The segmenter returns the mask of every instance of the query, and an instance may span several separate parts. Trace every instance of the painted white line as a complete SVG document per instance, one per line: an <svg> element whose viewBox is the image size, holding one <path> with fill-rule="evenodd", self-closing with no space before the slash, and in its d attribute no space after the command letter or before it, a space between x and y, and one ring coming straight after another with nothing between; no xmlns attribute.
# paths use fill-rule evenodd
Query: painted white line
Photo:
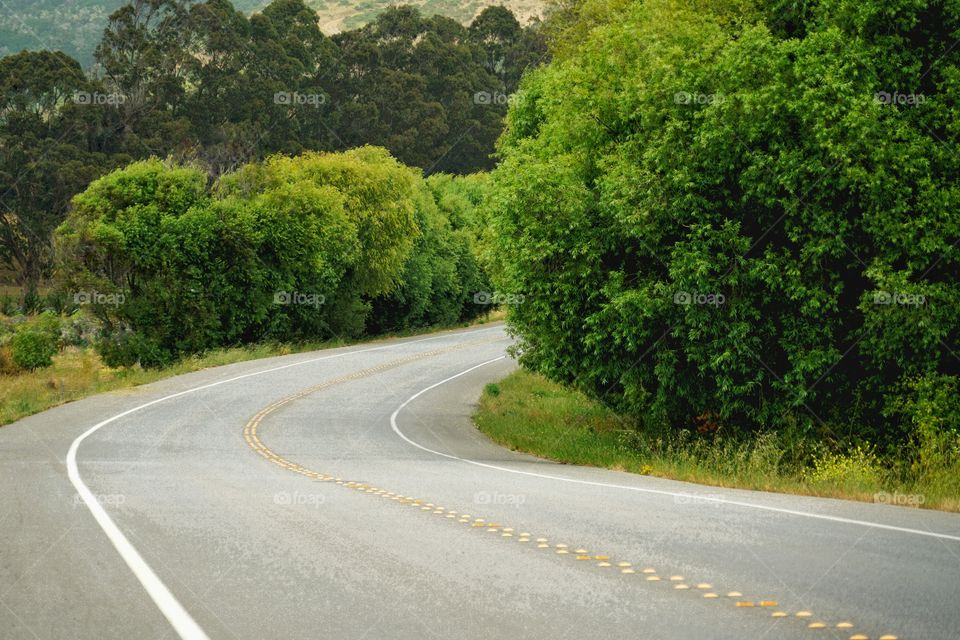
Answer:
<svg viewBox="0 0 960 640"><path fill-rule="evenodd" d="M801 511L727 499L625 485L575 479L565 477L519 470L460 457L431 449L412 440L398 428L397 417L401 411L420 396L438 387L477 369L505 358L505 355L479 364L431 385L414 394L399 406L390 417L390 423L393 430L397 435L408 443L426 452L465 463L498 471L577 484L609 488L681 498L694 498L707 502L779 513L794 516L824 520L859 526L924 536L947 540L960 541L960 536L934 532L822 514Z"/></svg>
<svg viewBox="0 0 960 640"><path fill-rule="evenodd" d="M209 640L207 635L160 579L107 513L80 476L76 459L79 446L88 437L103 427L129 415L160 403L192 393L249 378L321 361L450 337L451 333L323 356L246 374L184 390L143 404L113 416L91 427L72 442L66 457L68 476L75 489L114 547L157 606L183 640ZM500 327L462 332L471 334L494 330Z"/></svg>

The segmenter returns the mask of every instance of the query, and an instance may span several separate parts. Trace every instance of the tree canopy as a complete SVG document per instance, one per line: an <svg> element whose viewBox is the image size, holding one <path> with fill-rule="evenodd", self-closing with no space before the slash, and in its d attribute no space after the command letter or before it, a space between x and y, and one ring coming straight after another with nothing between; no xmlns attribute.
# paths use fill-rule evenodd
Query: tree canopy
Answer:
<svg viewBox="0 0 960 640"><path fill-rule="evenodd" d="M526 296L511 312L525 363L651 423L689 429L706 420L736 430L796 429L839 441L852 432L901 443L910 437L911 420L902 407L924 405L922 395L945 398L960 374L959 237L957 126L960 13L949 3L822 0L788 23L767 3L652 0L625 2L588 1L577 6L553 63L525 77L501 142L494 213L500 288Z"/></svg>
<svg viewBox="0 0 960 640"><path fill-rule="evenodd" d="M71 197L97 176L135 160L158 156L199 166L214 178L277 153L294 155L309 151L332 151L367 145L382 146L403 163L430 172L469 173L492 167L495 140L500 133L509 97L524 71L542 62L546 48L537 24L524 28L502 7L487 8L468 27L442 16L425 17L414 7L391 7L365 27L328 37L318 27L316 13L301 0L276 0L250 17L236 10L229 0L136 0L114 11L95 54L97 65L85 75L76 61L61 52L24 52L0 59L0 253L0 258L29 292L50 272L50 233L66 216Z"/></svg>

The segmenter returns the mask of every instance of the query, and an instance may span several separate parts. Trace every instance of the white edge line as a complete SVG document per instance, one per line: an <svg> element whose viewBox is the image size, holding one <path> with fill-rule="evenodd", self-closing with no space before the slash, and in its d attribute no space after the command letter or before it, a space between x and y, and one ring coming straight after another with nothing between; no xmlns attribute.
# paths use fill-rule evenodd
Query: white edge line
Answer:
<svg viewBox="0 0 960 640"><path fill-rule="evenodd" d="M426 452L470 464L499 471L578 484L626 490L642 493L669 496L677 498L695 498L702 501L779 513L796 516L824 520L847 524L956 541L960 541L960 536L952 535L885 524L801 511L707 496L593 481L583 480L519 470L463 458L431 449L408 438L397 426L397 417L404 408L419 397L435 388L471 372L479 368L506 358L502 356L474 366L429 386L416 393L400 405L393 413L390 418L391 427L396 434L408 443Z"/></svg>
<svg viewBox="0 0 960 640"><path fill-rule="evenodd" d="M160 579L104 509L80 476L76 457L79 446L86 438L108 424L149 407L182 396L248 378L320 361L449 337L450 333L345 352L314 358L250 373L188 389L156 399L113 416L96 424L74 440L69 448L66 458L68 477L89 510L114 547L159 609L183 640L209 640L208 636ZM465 333L481 333L497 327L464 332Z"/></svg>

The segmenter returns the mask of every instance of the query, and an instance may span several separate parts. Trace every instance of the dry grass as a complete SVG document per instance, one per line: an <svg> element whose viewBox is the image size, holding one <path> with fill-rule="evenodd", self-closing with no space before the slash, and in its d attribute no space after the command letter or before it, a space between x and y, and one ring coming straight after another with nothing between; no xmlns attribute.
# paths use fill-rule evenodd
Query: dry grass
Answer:
<svg viewBox="0 0 960 640"><path fill-rule="evenodd" d="M244 361L353 344L429 332L422 329L417 331L400 332L351 342L335 341L292 344L261 344L215 350L201 356L190 357L164 369L112 369L105 366L93 349L71 347L54 357L53 366L31 372L12 374L0 374L0 427L32 414L72 401L99 393L138 386L176 375ZM502 319L502 313L494 312L476 322L432 329L437 331L496 322Z"/></svg>

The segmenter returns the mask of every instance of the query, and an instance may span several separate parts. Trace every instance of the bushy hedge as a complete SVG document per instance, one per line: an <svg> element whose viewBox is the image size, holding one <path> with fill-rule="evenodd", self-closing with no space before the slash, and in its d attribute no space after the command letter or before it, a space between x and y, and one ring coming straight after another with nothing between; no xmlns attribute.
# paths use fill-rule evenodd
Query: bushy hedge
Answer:
<svg viewBox="0 0 960 640"><path fill-rule="evenodd" d="M25 330L16 332L11 339L10 344L12 361L15 367L22 370L31 370L52 366L52 357L57 353L57 343L48 333L37 330Z"/></svg>
<svg viewBox="0 0 960 640"><path fill-rule="evenodd" d="M480 258L483 229L480 202L490 188L485 173L462 177L434 173L417 195L417 220L421 233L405 265L399 287L389 295L375 299L368 330L374 333L396 328L449 324L472 319L490 311L490 306L476 303L474 297L491 288ZM474 194L474 198L467 197L468 192Z"/></svg>
<svg viewBox="0 0 960 640"><path fill-rule="evenodd" d="M479 277L470 239L451 227L418 171L402 166L383 149L365 147L339 154L309 153L294 158L277 156L225 176L209 187L205 172L156 160L139 162L101 178L74 199L73 213L58 231L58 255L69 289L100 316L105 330L99 349L107 364L159 366L183 354L197 353L213 347L263 340L321 339L359 335L371 328L382 330L456 320L466 316L465 293Z"/></svg>
<svg viewBox="0 0 960 640"><path fill-rule="evenodd" d="M899 1L823 0L788 24L743 2L652 0L617 3L587 0L570 32L575 44L559 50L554 63L528 76L508 117L493 213L499 286L526 297L510 311L526 364L656 425L686 428L709 425L730 431L789 428L839 441L854 436L900 444L912 437L910 407L930 408L960 376L960 154L957 145L960 86L960 9L954 4Z"/></svg>
<svg viewBox="0 0 960 640"><path fill-rule="evenodd" d="M52 364L52 358L59 350L65 336L60 317L55 313L47 311L31 317L21 315L11 318L5 318L0 324L0 373L11 374L48 367Z"/></svg>

